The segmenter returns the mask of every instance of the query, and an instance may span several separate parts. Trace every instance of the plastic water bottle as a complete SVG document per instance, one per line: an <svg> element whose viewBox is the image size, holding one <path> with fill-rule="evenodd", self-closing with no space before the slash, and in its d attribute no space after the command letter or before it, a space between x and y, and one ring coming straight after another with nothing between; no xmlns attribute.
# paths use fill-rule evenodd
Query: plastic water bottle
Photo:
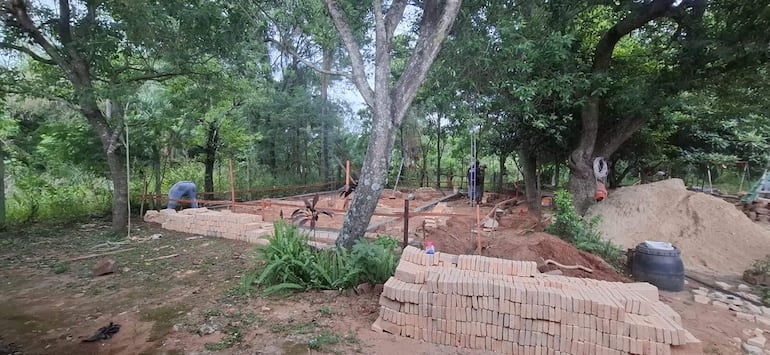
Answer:
<svg viewBox="0 0 770 355"><path fill-rule="evenodd" d="M435 250L434 243L432 242L426 242L426 254L435 254Z"/></svg>

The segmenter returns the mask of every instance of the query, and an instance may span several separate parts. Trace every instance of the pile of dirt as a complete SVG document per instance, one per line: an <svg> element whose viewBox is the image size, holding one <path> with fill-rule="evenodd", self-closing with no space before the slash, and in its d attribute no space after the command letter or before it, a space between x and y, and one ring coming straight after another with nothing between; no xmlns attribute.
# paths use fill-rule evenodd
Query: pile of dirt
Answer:
<svg viewBox="0 0 770 355"><path fill-rule="evenodd" d="M553 265L543 265L544 261L550 259L564 265L581 265L593 269L593 274L580 270L560 269L567 276L589 278L601 280L629 282L628 278L618 273L602 259L594 255L577 249L572 245L555 236L545 233L533 233L522 236L511 230L498 233L493 237L489 237L482 240L484 256L488 256L512 260L534 261L538 263L540 272L555 270L560 268ZM476 237L470 234L465 224L458 218L449 219L445 232L432 234L428 240L432 241L438 251L459 255L475 254L476 246Z"/></svg>
<svg viewBox="0 0 770 355"><path fill-rule="evenodd" d="M738 275L751 266L754 260L759 259L770 253L770 233L750 220L733 205L721 199L705 194L686 190L684 183L679 179L670 179L654 183L621 188L613 192L603 201L592 207L587 214L589 217L598 216L603 217L599 228L605 237L626 248L632 248L646 240L671 242L682 251L682 257L686 270L729 276Z"/></svg>

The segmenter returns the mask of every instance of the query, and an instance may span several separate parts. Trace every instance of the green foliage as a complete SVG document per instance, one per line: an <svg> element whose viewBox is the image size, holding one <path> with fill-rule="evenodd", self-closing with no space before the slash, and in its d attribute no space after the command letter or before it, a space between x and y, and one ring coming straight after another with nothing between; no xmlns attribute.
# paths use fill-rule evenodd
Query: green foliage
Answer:
<svg viewBox="0 0 770 355"><path fill-rule="evenodd" d="M267 294L282 293L312 289L333 290L347 289L362 283L382 283L394 273L399 257L395 251L396 240L389 238L378 238L375 242L361 241L354 247L352 252L345 249L321 250L314 250L307 244L308 238L295 227L280 220L275 223L275 234L268 245L261 249L261 257L267 264L255 282L263 287L263 292Z"/></svg>
<svg viewBox="0 0 770 355"><path fill-rule="evenodd" d="M397 248L399 243L396 239L389 237L380 237L372 242L361 240L355 244L352 250L352 256L354 260L354 264L360 268L361 277L368 282L377 284L386 282L389 277L393 275L399 261L399 255L393 252Z"/></svg>
<svg viewBox="0 0 770 355"><path fill-rule="evenodd" d="M600 221L600 217L595 217L591 221L587 221L576 213L572 200L571 194L564 189L556 191L554 198L556 210L555 221L547 228L547 232L557 235L573 244L577 248L591 253L601 257L614 266L620 266L623 250L608 240L603 240L598 228Z"/></svg>
<svg viewBox="0 0 770 355"><path fill-rule="evenodd" d="M330 332L324 329L320 334L313 336L308 343L308 347L309 349L318 351L323 349L328 346L338 344L342 340L340 336L336 334Z"/></svg>
<svg viewBox="0 0 770 355"><path fill-rule="evenodd" d="M42 220L63 221L72 220L86 215L103 214L111 208L111 193L110 186L107 180L89 173L75 171L72 176L64 179L58 179L48 174L31 171L27 169L18 169L19 174L14 175L13 185L9 186L10 196L7 208L7 218L9 223L16 224Z"/></svg>

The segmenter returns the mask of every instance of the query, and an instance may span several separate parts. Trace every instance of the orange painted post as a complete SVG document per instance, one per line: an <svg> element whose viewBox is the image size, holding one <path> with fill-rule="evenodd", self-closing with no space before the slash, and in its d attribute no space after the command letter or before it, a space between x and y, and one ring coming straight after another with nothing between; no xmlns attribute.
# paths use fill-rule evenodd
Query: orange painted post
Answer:
<svg viewBox="0 0 770 355"><path fill-rule="evenodd" d="M404 211L403 215L404 223L404 235L403 246L401 247L405 248L408 244L409 224L409 199L405 199L404 202Z"/></svg>
<svg viewBox="0 0 770 355"><path fill-rule="evenodd" d="M345 179L346 185L345 184L346 190L348 190L350 186L350 162L348 159L346 162L346 181Z"/></svg>
<svg viewBox="0 0 770 355"><path fill-rule="evenodd" d="M478 255L481 255L482 249L481 241L481 237L480 212L480 207L477 203L476 205L476 209L477 233L477 251Z"/></svg>
<svg viewBox="0 0 770 355"><path fill-rule="evenodd" d="M234 207L235 203L235 185L233 167L233 162L231 158L229 162L230 186L231 184L231 209Z"/></svg>

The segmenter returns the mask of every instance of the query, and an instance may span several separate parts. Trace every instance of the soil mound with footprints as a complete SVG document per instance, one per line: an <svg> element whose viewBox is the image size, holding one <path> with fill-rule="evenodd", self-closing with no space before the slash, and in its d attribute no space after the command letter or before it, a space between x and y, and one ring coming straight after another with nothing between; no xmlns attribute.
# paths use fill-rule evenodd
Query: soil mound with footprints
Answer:
<svg viewBox="0 0 770 355"><path fill-rule="evenodd" d="M605 237L626 248L633 248L638 244L647 240L671 242L682 251L682 259L686 269L704 273L724 275L738 275L750 267L754 261L770 254L770 232L753 222L733 205L723 200L703 193L688 191L681 179L670 179L654 183L620 188L610 194L608 198L592 207L587 214L589 217L601 216L600 230Z"/></svg>

